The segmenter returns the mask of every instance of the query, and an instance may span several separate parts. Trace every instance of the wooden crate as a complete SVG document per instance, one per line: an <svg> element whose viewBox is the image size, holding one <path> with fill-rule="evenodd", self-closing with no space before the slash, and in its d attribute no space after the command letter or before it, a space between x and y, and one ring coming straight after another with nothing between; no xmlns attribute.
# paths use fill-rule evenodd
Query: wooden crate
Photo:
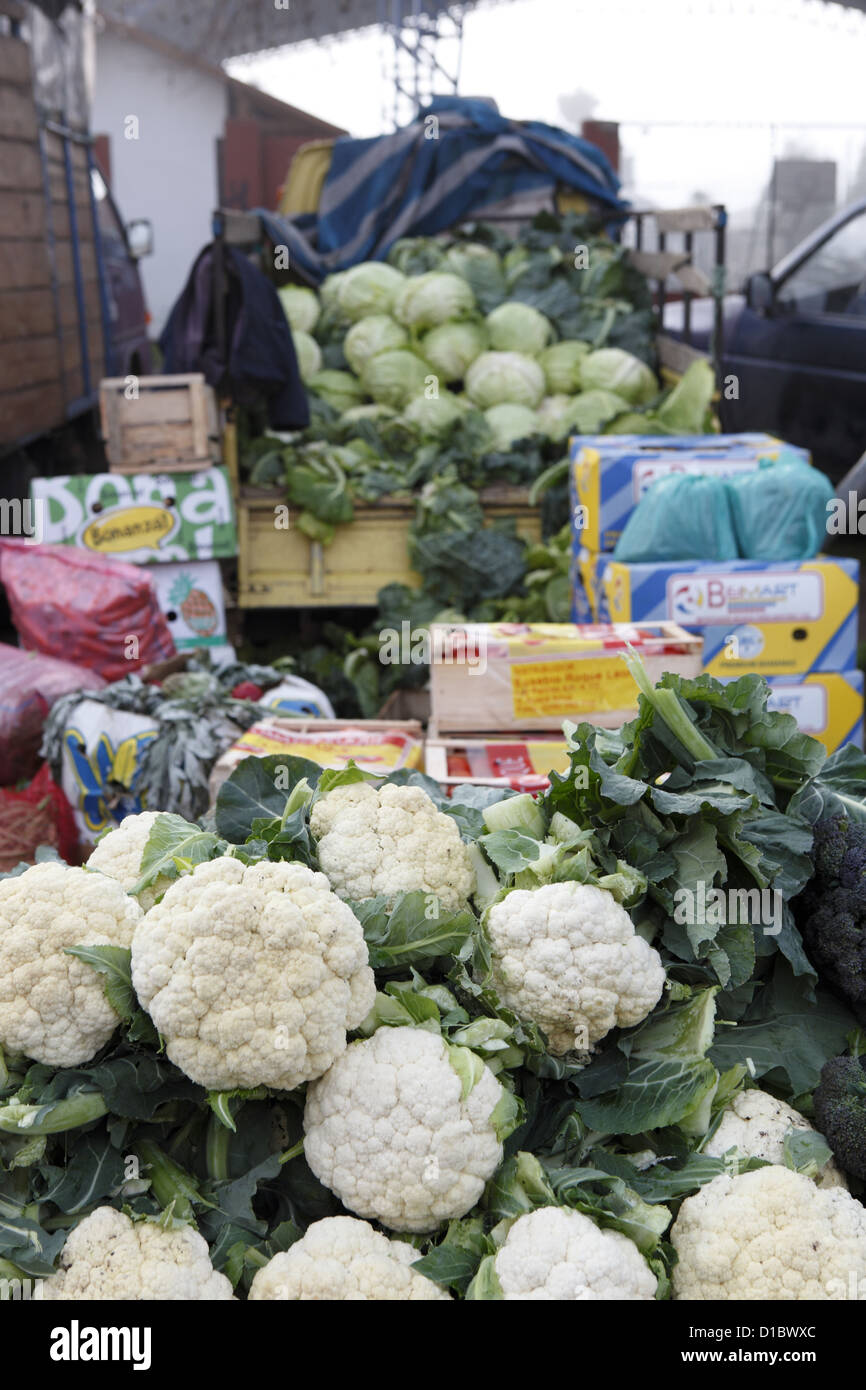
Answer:
<svg viewBox="0 0 866 1390"><path fill-rule="evenodd" d="M219 461L219 429L215 395L202 374L141 377L137 382L136 394L130 399L127 378L103 379L100 390L101 427L111 471L125 474L200 471Z"/></svg>
<svg viewBox="0 0 866 1390"><path fill-rule="evenodd" d="M435 624L431 626L432 659L430 672L431 720L436 732L493 737L500 731L559 731L564 720L587 721L602 727L617 728L637 714L638 690L621 656L629 642L641 656L652 685L668 670L691 679L702 670L702 639L671 622L607 624Z"/></svg>
<svg viewBox="0 0 866 1390"><path fill-rule="evenodd" d="M329 547L308 539L300 530L279 528L275 523L285 499L281 493L244 488L241 493L238 511L239 537L239 607L246 609L274 607L376 606L378 590L390 583L420 584L420 577L409 568L408 532L416 511L413 502L383 498L376 506L356 507L354 521L339 528ZM539 509L528 506L527 491L509 486L487 489L481 496L485 514L491 521L509 516L517 517L517 533L534 543L542 539Z"/></svg>

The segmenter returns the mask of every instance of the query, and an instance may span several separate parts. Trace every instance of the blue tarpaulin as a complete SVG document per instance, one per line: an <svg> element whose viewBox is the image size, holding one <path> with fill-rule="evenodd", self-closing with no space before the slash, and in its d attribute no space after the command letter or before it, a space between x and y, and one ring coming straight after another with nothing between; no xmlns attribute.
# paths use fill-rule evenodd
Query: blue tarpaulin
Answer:
<svg viewBox="0 0 866 1390"><path fill-rule="evenodd" d="M362 261L381 259L399 237L434 235L472 217L481 209L518 192L561 185L583 194L611 211L622 209L617 176L603 153L588 141L543 123L509 121L482 100L440 96L421 112L416 121L391 135L366 139L338 138L317 213L286 218L265 209L256 209L272 241L287 245L294 265L314 281Z"/></svg>

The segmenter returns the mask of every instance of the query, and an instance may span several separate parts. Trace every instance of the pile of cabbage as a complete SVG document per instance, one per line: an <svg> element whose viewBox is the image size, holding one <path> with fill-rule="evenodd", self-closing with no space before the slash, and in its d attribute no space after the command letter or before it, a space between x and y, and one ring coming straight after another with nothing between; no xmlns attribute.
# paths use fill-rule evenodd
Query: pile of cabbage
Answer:
<svg viewBox="0 0 866 1390"><path fill-rule="evenodd" d="M349 422L400 418L424 439L441 438L469 414L483 416L491 452L506 450L525 439L539 437L563 445L570 435L606 432L652 434L704 431L709 403L703 395L685 412L681 401L666 412L666 396L652 368L652 329L648 286L628 264L623 249L566 221L547 247L533 242L505 243L501 234L476 227L473 240L404 239L394 244L385 262L365 262L326 278L318 291L290 284L279 292L293 334L301 373L309 392ZM576 268L558 243L571 243L578 232L585 237L585 268Z"/></svg>

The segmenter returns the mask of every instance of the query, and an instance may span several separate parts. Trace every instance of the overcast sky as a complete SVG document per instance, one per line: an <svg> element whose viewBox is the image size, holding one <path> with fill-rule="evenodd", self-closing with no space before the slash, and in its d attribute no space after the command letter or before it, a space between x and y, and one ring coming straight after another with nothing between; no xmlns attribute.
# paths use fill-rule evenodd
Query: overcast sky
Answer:
<svg viewBox="0 0 866 1390"><path fill-rule="evenodd" d="M736 208L755 200L766 182L772 154L804 153L838 160L841 201L866 141L866 107L863 94L866 65L866 15L818 0L521 0L506 0L466 15L460 89L463 94L493 96L505 115L563 124L559 98L581 91L596 99L595 117L623 122L622 143L635 168L637 191L661 204L682 201L700 189ZM301 45L233 62L232 73L361 136L381 133L389 92L384 73L391 49L379 33L370 32L317 45Z"/></svg>

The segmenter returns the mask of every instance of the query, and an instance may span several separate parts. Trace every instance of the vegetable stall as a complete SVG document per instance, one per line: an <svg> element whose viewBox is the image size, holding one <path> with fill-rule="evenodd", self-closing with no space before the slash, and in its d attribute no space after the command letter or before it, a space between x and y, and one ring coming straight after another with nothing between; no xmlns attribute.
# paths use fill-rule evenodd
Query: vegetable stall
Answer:
<svg viewBox="0 0 866 1390"><path fill-rule="evenodd" d="M47 855L0 881L0 1198L0 1277L41 1283L45 1299L456 1300L845 1300L866 1279L864 1049L862 868L866 841L866 760L852 747L830 757L785 714L768 711L762 679L665 676L654 686L636 657L629 657L640 712L620 730L568 725L569 766L538 799L506 789L465 785L450 797L418 771L373 778L352 764L337 772L301 758L246 759L233 770L203 821L162 813L131 816L102 840L83 871ZM16 965L29 934L51 934L24 982ZM745 910L757 888L765 915ZM828 911L845 933L827 934Z"/></svg>

